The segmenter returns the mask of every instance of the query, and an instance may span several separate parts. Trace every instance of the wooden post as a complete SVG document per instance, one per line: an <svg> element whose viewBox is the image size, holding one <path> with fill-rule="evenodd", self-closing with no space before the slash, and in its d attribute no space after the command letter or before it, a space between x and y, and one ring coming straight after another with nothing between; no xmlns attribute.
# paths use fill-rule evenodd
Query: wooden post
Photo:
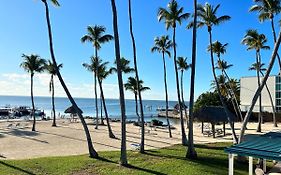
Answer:
<svg viewBox="0 0 281 175"><path fill-rule="evenodd" d="M202 122L202 126L201 131L203 134L204 130L204 122Z"/></svg>
<svg viewBox="0 0 281 175"><path fill-rule="evenodd" d="M224 136L226 136L225 127L225 122L223 122L223 128Z"/></svg>
<svg viewBox="0 0 281 175"><path fill-rule="evenodd" d="M266 159L263 159L263 171L266 172Z"/></svg>
<svg viewBox="0 0 281 175"><path fill-rule="evenodd" d="M215 124L212 123L212 126L213 138L215 138Z"/></svg>
<svg viewBox="0 0 281 175"><path fill-rule="evenodd" d="M249 156L249 175L253 175L253 157Z"/></svg>
<svg viewBox="0 0 281 175"><path fill-rule="evenodd" d="M229 171L228 175L234 175L234 155L232 154L227 155L229 156Z"/></svg>

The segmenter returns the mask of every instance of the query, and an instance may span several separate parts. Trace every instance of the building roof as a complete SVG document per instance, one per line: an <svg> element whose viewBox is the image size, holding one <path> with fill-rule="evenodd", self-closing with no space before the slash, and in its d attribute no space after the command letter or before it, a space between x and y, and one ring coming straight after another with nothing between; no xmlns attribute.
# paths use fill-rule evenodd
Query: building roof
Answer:
<svg viewBox="0 0 281 175"><path fill-rule="evenodd" d="M248 140L236 145L234 145L225 149L225 152L233 154L237 154L243 156L251 156L257 158L262 158L270 160L274 160L281 161L281 132L271 132L254 139Z"/></svg>

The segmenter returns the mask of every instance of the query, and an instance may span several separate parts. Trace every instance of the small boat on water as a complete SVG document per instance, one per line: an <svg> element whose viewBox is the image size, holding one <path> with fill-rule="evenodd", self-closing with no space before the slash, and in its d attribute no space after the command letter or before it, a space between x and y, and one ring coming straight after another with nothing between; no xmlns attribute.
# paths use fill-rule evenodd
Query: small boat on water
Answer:
<svg viewBox="0 0 281 175"><path fill-rule="evenodd" d="M7 118L12 119L16 118L27 117L31 115L32 113L32 108L31 108L27 106L21 106L15 107L5 106L0 108L0 114L1 118ZM44 110L43 110L36 108L34 112L36 117L41 117L45 116L45 114Z"/></svg>

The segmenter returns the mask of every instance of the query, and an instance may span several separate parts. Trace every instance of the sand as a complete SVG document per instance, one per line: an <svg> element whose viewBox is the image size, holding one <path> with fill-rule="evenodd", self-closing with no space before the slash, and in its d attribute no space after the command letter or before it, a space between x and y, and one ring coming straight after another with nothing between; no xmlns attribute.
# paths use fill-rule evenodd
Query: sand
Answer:
<svg viewBox="0 0 281 175"><path fill-rule="evenodd" d="M9 159L22 159L53 156L79 155L88 153L85 135L80 122L74 123L70 123L69 121L60 119L57 122L58 127L51 127L52 121L38 121L36 127L37 132L31 132L32 122L25 122L15 121L11 122L3 121L0 122L0 159L8 160ZM88 126L90 130L93 143L96 150L101 151L120 150L120 122L111 122L113 131L117 139L111 139L108 137L107 126L101 126L97 129L94 129L94 125L89 123L93 121L88 120L89 125ZM173 138L169 138L167 129L155 128L146 127L146 134L145 149L157 149L181 143L180 125L174 125L176 129L172 130ZM194 142L199 144L218 142L232 142L231 132L228 125L226 129L227 137L219 136L215 139L207 136L203 136L201 132L201 124L195 122L194 127ZM130 144L138 144L140 141L140 128L131 124L127 124L127 149L135 149L135 147ZM266 123L262 125L263 132L261 134L274 130L280 130L281 128L274 128L272 123ZM249 123L246 134L257 134L255 131L257 124L253 123ZM239 122L236 126L237 134L241 125ZM222 129L222 125L216 127ZM10 127L6 127L11 124L13 125Z"/></svg>

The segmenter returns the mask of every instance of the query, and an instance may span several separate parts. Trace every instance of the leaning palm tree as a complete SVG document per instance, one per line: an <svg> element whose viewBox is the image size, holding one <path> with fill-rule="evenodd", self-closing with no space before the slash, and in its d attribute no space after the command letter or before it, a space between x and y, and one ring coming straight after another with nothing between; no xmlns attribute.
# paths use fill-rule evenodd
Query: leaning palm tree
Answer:
<svg viewBox="0 0 281 175"><path fill-rule="evenodd" d="M139 80L139 82L137 85L137 81L136 78L132 77L129 77L127 81L128 82L124 84L125 90L130 91L134 94L135 102L135 104L136 114L138 118L138 122L142 122L141 121L138 108L138 90L139 92L138 88L138 84L141 86L140 87L140 91L142 92L147 90L151 90L149 89L151 88L143 86L143 81L141 80Z"/></svg>
<svg viewBox="0 0 281 175"><path fill-rule="evenodd" d="M213 48L212 45L213 44L212 39L212 30L213 26L216 26L226 21L230 20L230 16L225 15L217 17L217 10L219 9L220 5L215 6L215 7L209 4L210 3L205 3L205 5L198 5L197 9L198 11L198 15L199 19L196 24L197 27L201 27L206 26L209 34L209 42L210 48ZM223 106L231 128L234 141L235 142L237 143L237 137L235 133L234 127L234 123L230 120L230 116L229 111L220 91L215 70L215 63L213 53L213 49L210 49L210 53L212 69L213 76L216 83L218 94L219 94L220 100ZM194 23L192 22L187 26L188 28L193 27Z"/></svg>
<svg viewBox="0 0 281 175"><path fill-rule="evenodd" d="M190 88L190 93L189 110L188 129L189 127L188 138L188 147L186 155L186 158L195 159L197 158L197 154L194 146L193 131L193 124L194 116L193 112L194 108L194 94L195 80L196 58L197 38L197 26L195 25L193 26L192 37L192 58L191 69ZM193 15L193 23L196 24L197 22L198 13L197 12L197 0L194 0L193 3L194 14Z"/></svg>
<svg viewBox="0 0 281 175"><path fill-rule="evenodd" d="M266 82L265 86L269 96L271 104L273 115L273 121L274 127L278 127L277 124L276 118L275 114L276 114L274 105L272 96L267 84ZM253 63L249 69L251 71L259 71L262 76L264 76L264 73L263 72L267 70L264 68L265 64L263 63L258 63L260 64L254 63Z"/></svg>
<svg viewBox="0 0 281 175"><path fill-rule="evenodd" d="M98 155L93 146L93 144L91 138L90 133L88 129L87 125L82 115L80 110L70 93L60 73L56 60L54 52L53 43L52 32L50 20L49 10L48 1L46 0L41 0L44 4L46 11L46 18L48 30L49 41L51 58L53 63L55 67L56 72L60 82L68 98L78 115L80 119L85 132L86 137L88 146L89 153L90 157L97 158L98 158ZM60 6L59 2L56 0L49 0L56 6Z"/></svg>
<svg viewBox="0 0 281 175"><path fill-rule="evenodd" d="M256 63L258 66L261 62L261 56L260 52L262 49L265 50L269 50L270 48L269 46L265 45L267 41L267 39L265 35L263 34L259 34L257 30L249 29L251 30L247 30L245 35L243 39L242 40L242 44L243 44L247 46L247 50L255 50L256 54ZM259 108L258 123L257 132L261 132L262 116L262 102L261 95L260 93L259 100ZM260 87L261 83L260 78L260 71L258 70L256 70L257 74L258 87Z"/></svg>
<svg viewBox="0 0 281 175"><path fill-rule="evenodd" d="M46 60L41 58L39 55L33 55L35 54L27 55L23 54L22 56L24 59L24 60L20 65L26 72L30 73L31 83L31 94L32 110L31 114L33 118L33 122L32 131L35 131L36 120L35 115L35 109L33 93L33 81L34 75L36 72L39 73L43 72L45 69Z"/></svg>
<svg viewBox="0 0 281 175"><path fill-rule="evenodd" d="M49 84L49 90L52 94L52 107L53 121L52 126L55 127L56 127L56 115L55 108L54 93L55 93L54 86L54 76L56 76L57 75L54 64L49 60L48 61L46 65L46 70L51 76L51 78ZM63 67L63 64L59 64L58 66L58 70L59 69Z"/></svg>
<svg viewBox="0 0 281 175"><path fill-rule="evenodd" d="M185 113L185 116L187 120L187 127L188 125L188 119L187 110L185 106L184 93L183 89L183 85L184 71L187 71L191 66L191 65L187 63L187 58L182 57L178 57L177 59L177 63L178 69L181 73L181 98Z"/></svg>
<svg viewBox="0 0 281 175"><path fill-rule="evenodd" d="M94 48L95 48L95 56L97 59L98 55L98 50L102 49L101 48L101 44L103 44L112 40L113 38L113 36L108 34L104 34L106 30L107 29L103 26L96 25L94 26L89 26L87 27L87 31L88 33L81 38L81 42L83 43L88 42L92 43ZM94 83L95 102L96 112L96 125L95 129L98 129L98 113L97 88L97 73L95 70Z"/></svg>
<svg viewBox="0 0 281 175"><path fill-rule="evenodd" d="M183 10L184 10L183 7L179 7L177 1L175 0L173 0L169 3L168 4L167 9L163 8L159 8L158 15L158 20L160 21L164 21L166 25L166 29L169 30L171 27L173 30L173 44L174 58L173 56L174 64L174 69L176 77L177 94L178 100L178 104L181 104L180 91L178 74L177 69L178 71L176 60L177 56L176 47L176 28L177 24L181 25L181 23L185 20L189 18L190 14L188 13L184 13ZM182 140L182 144L187 146L187 141L184 124L182 110L182 105L179 105L180 116L181 124Z"/></svg>
<svg viewBox="0 0 281 175"><path fill-rule="evenodd" d="M107 70L107 64L108 66L109 62L103 62L100 58L100 64L98 66L98 81L100 89L101 97L101 101L102 105L100 106L103 106L106 119L108 129L109 137L112 138L116 138L112 131L110 124L110 123L107 110L104 94L102 83L112 72L111 70Z"/></svg>
<svg viewBox="0 0 281 175"><path fill-rule="evenodd" d="M116 64L116 69L118 78L119 90L120 103L121 115L121 148L120 163L121 165L125 165L129 164L127 162L126 143L126 115L124 93L123 84L122 73L120 57L120 46L119 39L118 24L117 11L116 7L115 0L111 0L112 11L113 21L113 26L115 42L115 46Z"/></svg>
<svg viewBox="0 0 281 175"><path fill-rule="evenodd" d="M169 36L165 35L166 36L156 37L154 40L154 45L151 49L151 52L156 52L156 51L162 54L163 67L164 75L165 94L166 110L166 117L169 133L169 137L171 138L172 136L170 124L168 116L168 110L169 106L168 101L169 103L168 98L167 81L167 79L166 74L167 74L166 67L165 54L167 54L169 58L170 56L171 58L171 54L169 50L173 47L173 43L172 42L169 38Z"/></svg>
<svg viewBox="0 0 281 175"><path fill-rule="evenodd" d="M274 21L274 17L280 13L281 11L281 7L280 0L253 0L258 4L253 5L249 10L251 12L255 12L255 11L259 12L259 17L258 17L260 22L263 22L267 20L270 20L271 24L271 27L274 40L274 43L276 43L276 33ZM281 60L279 54L277 54L278 61L279 65L279 70L281 73Z"/></svg>

